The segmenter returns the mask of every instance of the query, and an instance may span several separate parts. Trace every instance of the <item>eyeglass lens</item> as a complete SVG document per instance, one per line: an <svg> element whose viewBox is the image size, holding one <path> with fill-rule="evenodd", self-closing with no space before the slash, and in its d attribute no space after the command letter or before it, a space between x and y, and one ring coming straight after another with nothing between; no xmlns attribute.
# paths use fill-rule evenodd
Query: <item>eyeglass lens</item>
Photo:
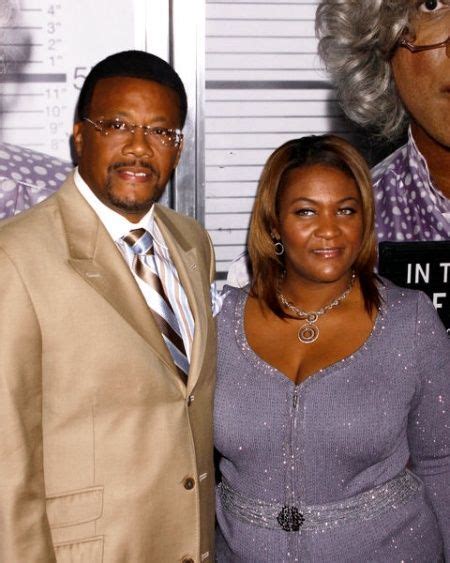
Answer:
<svg viewBox="0 0 450 563"><path fill-rule="evenodd" d="M438 11L429 13L419 12L413 20L411 27L411 31L406 35L406 39L416 46L428 46L437 45L445 42L450 37L450 5Z"/></svg>

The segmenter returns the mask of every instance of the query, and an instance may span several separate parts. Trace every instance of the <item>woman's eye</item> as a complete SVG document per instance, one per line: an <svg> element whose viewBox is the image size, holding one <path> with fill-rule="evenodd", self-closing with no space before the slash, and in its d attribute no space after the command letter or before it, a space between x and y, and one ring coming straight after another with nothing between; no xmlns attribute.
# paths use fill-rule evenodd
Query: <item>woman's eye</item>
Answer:
<svg viewBox="0 0 450 563"><path fill-rule="evenodd" d="M347 208L342 208L338 210L339 215L351 215L357 212L356 211L354 208L350 207L345 207Z"/></svg>
<svg viewBox="0 0 450 563"><path fill-rule="evenodd" d="M441 0L426 0L424 1L419 3L418 6L418 11L424 13L432 13L437 11L444 7L449 2L445 2Z"/></svg>
<svg viewBox="0 0 450 563"><path fill-rule="evenodd" d="M311 216L316 212L312 209L306 208L300 208L302 209L297 209L295 212L296 215L303 216Z"/></svg>

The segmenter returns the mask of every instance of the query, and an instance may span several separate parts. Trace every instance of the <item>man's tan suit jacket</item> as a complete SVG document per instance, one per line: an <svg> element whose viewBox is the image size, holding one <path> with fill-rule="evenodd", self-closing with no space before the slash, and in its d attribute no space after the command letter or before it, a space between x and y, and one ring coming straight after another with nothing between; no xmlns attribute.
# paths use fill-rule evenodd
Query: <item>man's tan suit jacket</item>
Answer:
<svg viewBox="0 0 450 563"><path fill-rule="evenodd" d="M0 226L0 557L1 563L166 563L178 561L212 561L214 520L212 446L212 400L215 366L215 330L210 307L210 284L214 274L214 256L208 237L196 221L155 205L155 218L168 246L196 320L188 388L181 381L145 301L127 265L103 225L69 178L58 193L39 205Z"/></svg>

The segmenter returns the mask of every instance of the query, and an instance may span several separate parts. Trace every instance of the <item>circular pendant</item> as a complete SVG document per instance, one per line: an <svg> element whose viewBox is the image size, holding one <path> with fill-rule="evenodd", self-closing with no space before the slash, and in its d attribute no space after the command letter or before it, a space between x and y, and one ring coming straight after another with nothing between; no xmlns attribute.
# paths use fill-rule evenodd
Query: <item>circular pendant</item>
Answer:
<svg viewBox="0 0 450 563"><path fill-rule="evenodd" d="M319 335L319 330L316 325L307 323L301 326L298 331L298 340L304 344L308 344L312 343L316 341Z"/></svg>

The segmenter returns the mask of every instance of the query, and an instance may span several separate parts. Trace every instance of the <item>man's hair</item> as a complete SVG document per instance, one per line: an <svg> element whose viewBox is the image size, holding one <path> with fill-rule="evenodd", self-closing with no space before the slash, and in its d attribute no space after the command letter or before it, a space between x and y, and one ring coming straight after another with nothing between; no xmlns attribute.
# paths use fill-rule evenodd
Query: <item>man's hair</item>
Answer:
<svg viewBox="0 0 450 563"><path fill-rule="evenodd" d="M402 133L407 123L406 111L397 92L390 63L390 59L401 36L411 19L415 4L409 0L320 0L316 14L316 33L319 39L319 52L335 86L344 111L351 120L363 127L371 126L381 137L394 139Z"/></svg>
<svg viewBox="0 0 450 563"><path fill-rule="evenodd" d="M355 182L361 198L363 226L361 247L352 269L359 276L366 309L370 312L374 307L379 308L380 298L376 284L374 269L377 258L377 249L374 225L375 209L370 171L362 155L347 141L335 135L322 135L290 140L274 151L264 166L259 182L250 224L248 245L252 274L251 294L264 301L271 310L280 317L285 316L276 296L276 289L284 270L284 256L276 256L271 232L278 224L280 198L291 170L317 165L339 169Z"/></svg>
<svg viewBox="0 0 450 563"><path fill-rule="evenodd" d="M79 121L88 116L89 110L95 87L101 79L118 77L135 78L152 81L172 89L178 95L181 126L183 126L186 118L187 110L187 98L184 86L178 74L167 62L153 54L136 50L130 50L114 54L102 60L92 68L83 85L79 96L75 120Z"/></svg>

